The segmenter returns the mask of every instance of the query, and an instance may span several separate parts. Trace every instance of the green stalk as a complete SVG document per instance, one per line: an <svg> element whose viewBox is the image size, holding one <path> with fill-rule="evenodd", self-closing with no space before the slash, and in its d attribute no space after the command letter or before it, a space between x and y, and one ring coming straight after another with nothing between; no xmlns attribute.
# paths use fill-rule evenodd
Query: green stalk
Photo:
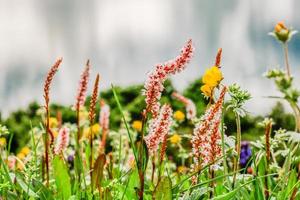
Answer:
<svg viewBox="0 0 300 200"><path fill-rule="evenodd" d="M139 200L143 200L144 188L145 176L144 163L145 165L143 157L147 155L144 155L144 132L147 119L147 114L148 113L144 112L142 114L142 124L141 139L139 149L139 161L140 165L136 166L138 167L138 171L140 182L139 199Z"/></svg>
<svg viewBox="0 0 300 200"><path fill-rule="evenodd" d="M294 113L295 123L295 130L296 132L300 132L300 110L298 105L296 105L298 104L292 101L288 101Z"/></svg>
<svg viewBox="0 0 300 200"><path fill-rule="evenodd" d="M237 156L238 157L234 158L234 171L237 172L239 169L239 164L241 148L241 127L240 116L236 113L235 112L236 122L237 129L236 138L236 148ZM233 181L233 187L234 189L235 185L237 173L235 173L234 172Z"/></svg>
<svg viewBox="0 0 300 200"><path fill-rule="evenodd" d="M118 155L119 153L118 158L119 162L118 166L119 172L119 177L121 177L121 154L122 140L122 136L120 133L119 138L119 148Z"/></svg>
<svg viewBox="0 0 300 200"><path fill-rule="evenodd" d="M224 124L224 112L222 112L221 128L221 140L222 144L221 142L222 147L223 163L224 173L225 175L228 174L227 162L227 158L225 148L225 139ZM227 176L227 180L229 184L229 179Z"/></svg>
<svg viewBox="0 0 300 200"><path fill-rule="evenodd" d="M288 77L290 78L291 74L290 69L288 55L288 47L287 43L283 43L284 54L286 67Z"/></svg>
<svg viewBox="0 0 300 200"><path fill-rule="evenodd" d="M38 174L38 170L37 155L37 145L35 140L33 130L32 123L30 120L31 133L32 147L33 145L34 158L35 170L37 170L36 173L36 178Z"/></svg>
<svg viewBox="0 0 300 200"><path fill-rule="evenodd" d="M265 135L265 139L266 153L267 167L266 165L265 175L268 175L269 171L270 159L271 159L270 144L270 140L272 128L272 122L270 121L266 124ZM265 177L265 195L266 199L269 199L269 193L270 193L268 185L268 177Z"/></svg>

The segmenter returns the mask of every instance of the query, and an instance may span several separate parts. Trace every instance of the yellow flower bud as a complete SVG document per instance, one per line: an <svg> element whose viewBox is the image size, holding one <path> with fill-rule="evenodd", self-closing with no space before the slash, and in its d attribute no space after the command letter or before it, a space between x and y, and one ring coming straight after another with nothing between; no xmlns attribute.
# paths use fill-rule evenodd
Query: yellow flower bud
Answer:
<svg viewBox="0 0 300 200"><path fill-rule="evenodd" d="M176 134L175 134L170 138L170 142L173 144L179 144L180 143L182 139L180 135Z"/></svg>
<svg viewBox="0 0 300 200"><path fill-rule="evenodd" d="M287 28L283 22L279 22L275 25L273 33L276 38L280 41L284 43L288 41L295 32L294 32Z"/></svg>
<svg viewBox="0 0 300 200"><path fill-rule="evenodd" d="M30 152L30 151L29 147L26 146L22 148L20 152L21 153L23 153L26 157Z"/></svg>
<svg viewBox="0 0 300 200"><path fill-rule="evenodd" d="M56 118L52 117L50 117L49 120L49 124L50 128L54 128L58 126L58 120Z"/></svg>
<svg viewBox="0 0 300 200"><path fill-rule="evenodd" d="M0 139L0 147L4 147L6 144L6 138L2 137Z"/></svg>
<svg viewBox="0 0 300 200"><path fill-rule="evenodd" d="M89 138L90 133L90 129L86 127L83 129L83 137L85 138Z"/></svg>
<svg viewBox="0 0 300 200"><path fill-rule="evenodd" d="M180 173L182 174L186 172L187 172L187 167L183 166L178 166L177 170L179 174Z"/></svg>
<svg viewBox="0 0 300 200"><path fill-rule="evenodd" d="M21 160L22 160L27 156L25 154L20 152L20 153L17 154L17 157Z"/></svg>
<svg viewBox="0 0 300 200"><path fill-rule="evenodd" d="M175 112L173 116L174 116L175 120L179 121L183 121L185 118L185 114L181 111L179 110Z"/></svg>
<svg viewBox="0 0 300 200"><path fill-rule="evenodd" d="M93 135L98 135L100 131L100 125L97 123L92 126L92 131Z"/></svg>
<svg viewBox="0 0 300 200"><path fill-rule="evenodd" d="M133 121L132 125L133 129L134 129L139 132L143 131L142 130L142 122L140 120L137 120Z"/></svg>
<svg viewBox="0 0 300 200"><path fill-rule="evenodd" d="M52 132L55 139L58 135L58 131L56 130L52 130Z"/></svg>

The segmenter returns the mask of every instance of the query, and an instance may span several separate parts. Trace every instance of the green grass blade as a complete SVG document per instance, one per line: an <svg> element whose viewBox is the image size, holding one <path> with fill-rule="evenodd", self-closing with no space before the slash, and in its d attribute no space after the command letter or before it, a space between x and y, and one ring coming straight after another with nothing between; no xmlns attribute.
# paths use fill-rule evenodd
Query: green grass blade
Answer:
<svg viewBox="0 0 300 200"><path fill-rule="evenodd" d="M127 132L130 142L131 147L132 147L136 163L138 166L138 160L136 148L133 142L133 141L129 127L129 126L125 117L124 112L123 114L123 109L121 105L117 94L113 85L111 86L112 88L113 94L118 106L120 112L124 123L126 128Z"/></svg>

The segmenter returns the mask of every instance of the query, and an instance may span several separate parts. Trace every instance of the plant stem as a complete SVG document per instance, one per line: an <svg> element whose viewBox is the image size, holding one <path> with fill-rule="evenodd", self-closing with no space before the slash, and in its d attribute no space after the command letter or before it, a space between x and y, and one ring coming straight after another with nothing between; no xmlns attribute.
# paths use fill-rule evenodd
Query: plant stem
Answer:
<svg viewBox="0 0 300 200"><path fill-rule="evenodd" d="M90 178L92 182L93 178L93 156L94 158L93 153L93 136L92 127L90 124L90 128L89 133L90 131L89 137L90 141L89 142L91 154L90 152ZM93 185L94 184L91 184L91 188L93 197L94 197L93 190L94 190Z"/></svg>
<svg viewBox="0 0 300 200"><path fill-rule="evenodd" d="M105 128L103 128L102 132L101 147L104 154L105 152L106 141L107 135L107 131L109 131Z"/></svg>
<svg viewBox="0 0 300 200"><path fill-rule="evenodd" d="M75 159L76 159L80 162L75 162L77 163L81 163L80 160L80 145L79 141L81 136L80 129L80 111L78 107L76 111L77 121L77 134L75 140ZM78 174L77 173L78 183L80 183L81 175L81 171L79 165L77 169L78 170L76 170Z"/></svg>
<svg viewBox="0 0 300 200"><path fill-rule="evenodd" d="M271 156L270 145L270 140L272 128L272 122L270 121L266 124L265 135L265 140L266 156L267 164L265 172L266 177L265 178L265 198L268 199L269 199L269 191L268 182L268 178L267 176L269 172L269 168Z"/></svg>
<svg viewBox="0 0 300 200"><path fill-rule="evenodd" d="M288 101L294 113L295 123L295 130L296 132L300 132L300 110L298 106L295 102L291 101Z"/></svg>
<svg viewBox="0 0 300 200"><path fill-rule="evenodd" d="M298 188L294 188L293 192L291 196L290 200L295 200L296 199L296 195L298 191ZM298 166L298 178L297 176L299 182L300 178L300 163Z"/></svg>
<svg viewBox="0 0 300 200"><path fill-rule="evenodd" d="M147 155L144 155L144 148L143 150L144 144L144 131L147 119L147 115L146 111L143 111L142 116L142 125L141 138L139 152L139 162L138 162L140 166L136 166L138 167L140 183L139 198L139 200L143 200L144 188L144 179L145 177L144 172L145 172L143 168L144 168L144 161L143 157Z"/></svg>
<svg viewBox="0 0 300 200"><path fill-rule="evenodd" d="M214 191L215 187L214 186L215 182L213 180L211 183L211 187L212 189L209 194L210 199L212 199L214 195ZM214 173L214 169L211 167L209 168L210 174L210 178L212 181L215 177Z"/></svg>
<svg viewBox="0 0 300 200"><path fill-rule="evenodd" d="M155 168L156 170L155 161L155 156L152 156L152 169L151 178L151 182L155 181L154 180Z"/></svg>
<svg viewBox="0 0 300 200"><path fill-rule="evenodd" d="M238 157L234 158L234 172L235 172L233 176L233 189L235 186L236 179L237 173L237 172L239 169L239 164L241 148L241 125L240 118L239 114L235 113L236 121L237 130L236 137L236 148L237 156Z"/></svg>
<svg viewBox="0 0 300 200"><path fill-rule="evenodd" d="M46 171L46 185L48 188L49 184L49 149L48 136L50 128L49 125L49 117L50 119L49 113L49 109L47 104L46 107L46 127L45 144L45 155Z"/></svg>
<svg viewBox="0 0 300 200"><path fill-rule="evenodd" d="M227 158L225 148L225 139L224 124L224 112L222 112L221 128L221 140L222 144L221 142L222 147L223 163L224 173L225 175L228 174L227 162ZM229 180L228 178L228 182L229 184Z"/></svg>
<svg viewBox="0 0 300 200"><path fill-rule="evenodd" d="M291 75L290 70L289 62L288 55L288 47L287 43L283 43L283 47L284 51L285 59L286 68L288 77L290 78Z"/></svg>

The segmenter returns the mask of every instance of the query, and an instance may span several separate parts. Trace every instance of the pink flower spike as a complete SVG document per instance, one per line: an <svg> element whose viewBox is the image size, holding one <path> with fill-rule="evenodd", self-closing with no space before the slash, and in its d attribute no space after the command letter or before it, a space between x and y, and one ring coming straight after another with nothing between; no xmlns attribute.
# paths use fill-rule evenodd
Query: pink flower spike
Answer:
<svg viewBox="0 0 300 200"><path fill-rule="evenodd" d="M187 44L185 45L181 51L181 54L176 58L167 62L164 64L158 64L153 71L149 74L148 78L145 83L143 95L145 95L146 107L147 112L150 112L154 118L157 116L159 111L160 105L159 101L161 97L161 94L164 88L163 84L164 82L170 75L178 73L182 71L190 61L193 54L194 49L192 44L192 40L188 40Z"/></svg>
<svg viewBox="0 0 300 200"><path fill-rule="evenodd" d="M173 112L171 106L167 104L164 104L161 109L158 117L150 121L150 127L149 134L145 137L145 141L147 145L149 152L149 153L153 155L158 149L160 144L164 139L167 135L170 130L172 123L172 118Z"/></svg>
<svg viewBox="0 0 300 200"><path fill-rule="evenodd" d="M192 151L194 159L194 164L193 168L196 170L208 164L215 162L217 158L221 156L221 136L219 128L220 127L222 110L223 103L226 91L226 87L223 87L218 101L207 110L199 123L195 127L191 142L192 144Z"/></svg>
<svg viewBox="0 0 300 200"><path fill-rule="evenodd" d="M78 88L78 92L77 94L75 106L76 110L79 110L81 106L83 106L85 102L86 95L88 84L90 72L90 64L89 59L86 64L85 68L81 75L81 77Z"/></svg>
<svg viewBox="0 0 300 200"><path fill-rule="evenodd" d="M100 108L99 123L102 128L103 129L108 130L109 128L109 122L110 112L110 108L102 99L100 103Z"/></svg>
<svg viewBox="0 0 300 200"><path fill-rule="evenodd" d="M67 147L69 143L69 132L70 132L69 128L65 127L64 127L60 129L59 132L56 142L54 150L54 154L58 155L62 153Z"/></svg>

